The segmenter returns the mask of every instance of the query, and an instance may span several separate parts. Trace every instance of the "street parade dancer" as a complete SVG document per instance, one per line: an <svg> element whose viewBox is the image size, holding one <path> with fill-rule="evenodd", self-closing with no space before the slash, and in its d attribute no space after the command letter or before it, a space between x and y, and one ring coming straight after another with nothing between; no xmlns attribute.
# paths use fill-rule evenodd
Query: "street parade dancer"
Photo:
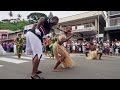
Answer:
<svg viewBox="0 0 120 90"><path fill-rule="evenodd" d="M32 73L31 78L34 79L43 79L39 76L37 75L40 73L42 73L42 71L38 70L39 65L41 57L42 57L43 51L43 44L42 46L43 42L43 36L49 34L52 29L53 26L57 25L59 20L58 17L54 16L55 17L49 18L41 17L38 22L39 23L34 24L33 28L29 30L28 31L26 34L26 54L32 53L33 57L32 58L32 67L33 65L32 69Z"/></svg>
<svg viewBox="0 0 120 90"><path fill-rule="evenodd" d="M63 68L70 68L74 66L74 62L70 56L70 55L67 51L65 47L64 48L63 43L67 41L72 37L74 33L68 30L66 30L64 34L59 35L57 38L57 40L54 45L53 48L54 55L57 60L57 62L54 67L53 71L56 72L60 71L58 68L59 65L61 64ZM67 34L67 38L66 36Z"/></svg>

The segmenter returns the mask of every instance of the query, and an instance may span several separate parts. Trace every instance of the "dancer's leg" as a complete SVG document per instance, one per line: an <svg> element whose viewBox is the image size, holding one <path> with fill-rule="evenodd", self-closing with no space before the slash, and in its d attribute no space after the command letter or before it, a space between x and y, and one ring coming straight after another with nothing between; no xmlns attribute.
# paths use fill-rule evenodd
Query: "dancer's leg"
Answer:
<svg viewBox="0 0 120 90"><path fill-rule="evenodd" d="M37 72L37 64L39 61L38 60L38 56L37 53L33 59L32 64L33 62L32 74L33 78L36 74Z"/></svg>
<svg viewBox="0 0 120 90"><path fill-rule="evenodd" d="M62 62L65 60L65 54L62 50L57 54L60 54L59 59L57 61L56 65L54 66L54 70L52 71L59 71L57 68L61 63Z"/></svg>

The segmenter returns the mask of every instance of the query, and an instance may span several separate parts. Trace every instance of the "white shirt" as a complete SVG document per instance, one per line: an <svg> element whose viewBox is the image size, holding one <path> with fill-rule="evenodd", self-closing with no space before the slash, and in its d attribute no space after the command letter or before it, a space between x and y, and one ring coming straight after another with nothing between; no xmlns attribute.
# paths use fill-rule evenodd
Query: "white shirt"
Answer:
<svg viewBox="0 0 120 90"><path fill-rule="evenodd" d="M35 33L38 35L41 35L41 31L40 33L39 29L35 29Z"/></svg>
<svg viewBox="0 0 120 90"><path fill-rule="evenodd" d="M65 48L67 44L67 43L68 42L64 42L63 44Z"/></svg>
<svg viewBox="0 0 120 90"><path fill-rule="evenodd" d="M120 42L116 42L116 46L120 46Z"/></svg>

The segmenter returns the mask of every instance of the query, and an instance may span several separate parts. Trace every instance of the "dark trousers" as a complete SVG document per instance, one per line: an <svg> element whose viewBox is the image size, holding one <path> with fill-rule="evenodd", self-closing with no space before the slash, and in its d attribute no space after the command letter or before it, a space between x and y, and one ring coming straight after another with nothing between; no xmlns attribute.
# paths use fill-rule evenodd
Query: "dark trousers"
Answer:
<svg viewBox="0 0 120 90"><path fill-rule="evenodd" d="M88 57L88 53L90 52L86 51L85 53L86 57Z"/></svg>
<svg viewBox="0 0 120 90"><path fill-rule="evenodd" d="M102 53L97 53L97 57L100 61L101 59Z"/></svg>

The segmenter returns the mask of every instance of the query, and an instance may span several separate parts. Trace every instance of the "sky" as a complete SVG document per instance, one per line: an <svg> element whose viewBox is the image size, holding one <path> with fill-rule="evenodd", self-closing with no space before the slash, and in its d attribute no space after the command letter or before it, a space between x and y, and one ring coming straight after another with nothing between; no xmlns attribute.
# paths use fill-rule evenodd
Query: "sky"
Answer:
<svg viewBox="0 0 120 90"><path fill-rule="evenodd" d="M69 16L78 14L83 13L88 11L12 11L13 13L13 17L11 18L17 18L17 15L20 14L21 14L22 18L27 19L27 17L30 13L37 12L43 13L47 15L49 15L50 12L52 12L54 16L59 16L57 17L61 18ZM10 19L9 12L11 11L0 11L0 20L6 19Z"/></svg>

